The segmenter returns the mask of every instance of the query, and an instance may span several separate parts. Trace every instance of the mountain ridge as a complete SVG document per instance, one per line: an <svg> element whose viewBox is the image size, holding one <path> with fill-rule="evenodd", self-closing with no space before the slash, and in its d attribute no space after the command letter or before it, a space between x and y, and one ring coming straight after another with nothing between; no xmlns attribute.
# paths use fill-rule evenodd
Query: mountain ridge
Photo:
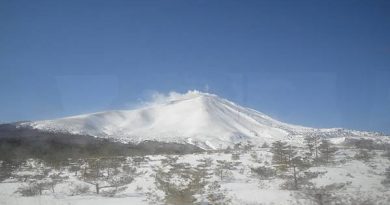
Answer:
<svg viewBox="0 0 390 205"><path fill-rule="evenodd" d="M338 138L354 136L375 137L379 133L350 130L339 128L331 128L319 129L289 124L276 120L265 114L256 110L240 106L230 101L213 94L196 91L189 91L184 94L173 93L160 102L148 104L142 108L130 110L117 110L72 116L50 120L36 121L20 123L20 127L27 126L36 129L54 132L68 132L74 134L85 134L97 137L108 138L124 142L137 143L148 140L165 142L186 143L193 144L206 149L217 149L233 145L237 143L250 141L258 144L266 142L270 143L277 140L288 140L294 143L302 144L304 135L316 133L332 138Z"/></svg>

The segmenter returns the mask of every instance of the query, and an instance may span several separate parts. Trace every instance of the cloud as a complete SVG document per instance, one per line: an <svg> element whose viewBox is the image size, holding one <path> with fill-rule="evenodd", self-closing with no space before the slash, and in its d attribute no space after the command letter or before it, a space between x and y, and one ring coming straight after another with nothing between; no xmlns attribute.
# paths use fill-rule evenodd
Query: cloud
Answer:
<svg viewBox="0 0 390 205"><path fill-rule="evenodd" d="M147 97L138 99L136 103L129 103L125 106L129 109L136 109L158 105L170 103L170 102L180 100L186 99L198 96L201 92L197 90L190 90L185 93L180 93L175 91L171 91L167 93L165 93L157 91L151 91L147 92L146 96Z"/></svg>
<svg viewBox="0 0 390 205"><path fill-rule="evenodd" d="M138 102L127 103L126 105L127 109L137 109L145 107L153 106L154 105L165 104L171 101L174 101L179 99L183 97L185 94L179 93L175 91L171 91L167 93L165 93L157 91L148 91L144 98L140 98L136 101Z"/></svg>
<svg viewBox="0 0 390 205"><path fill-rule="evenodd" d="M167 93L157 92L159 91L153 91L148 95L147 100L139 100L139 103L138 108L143 107L156 105L165 104L174 101L181 100L189 98L196 96L198 96L201 92L197 90L190 90L185 93L180 93L175 91L171 91Z"/></svg>
<svg viewBox="0 0 390 205"><path fill-rule="evenodd" d="M150 101L149 99L147 103L150 105L159 104L169 103L167 102L178 100L182 98L187 94L182 94L174 91L170 91L170 92L165 94L160 92L155 91L151 94Z"/></svg>

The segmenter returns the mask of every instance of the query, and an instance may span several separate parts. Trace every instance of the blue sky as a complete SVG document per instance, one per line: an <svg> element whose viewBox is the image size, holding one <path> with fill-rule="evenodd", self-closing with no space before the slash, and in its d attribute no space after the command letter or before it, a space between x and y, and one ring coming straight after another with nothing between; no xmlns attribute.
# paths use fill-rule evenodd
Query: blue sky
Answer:
<svg viewBox="0 0 390 205"><path fill-rule="evenodd" d="M209 91L238 103L258 110L284 122L316 127L341 127L390 133L390 1L270 1L188 0L92 1L80 0L58 1L54 0L40 1L0 0L0 122L23 120L45 119L104 110L129 108L149 98L150 93L157 91L163 93L171 91L184 92L192 89L205 90L207 86Z"/></svg>

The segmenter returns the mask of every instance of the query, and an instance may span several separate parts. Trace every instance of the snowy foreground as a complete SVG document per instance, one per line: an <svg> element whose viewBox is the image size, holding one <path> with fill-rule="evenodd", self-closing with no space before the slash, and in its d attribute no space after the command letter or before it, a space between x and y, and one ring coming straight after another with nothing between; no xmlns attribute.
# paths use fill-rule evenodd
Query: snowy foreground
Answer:
<svg viewBox="0 0 390 205"><path fill-rule="evenodd" d="M8 173L9 177L4 179L0 184L0 204L15 205L47 205L91 204L95 205L116 204L164 204L169 202L175 204L302 204L390 204L390 189L386 183L385 175L386 169L390 164L388 157L380 150L363 150L363 156L358 157L361 150L354 148L339 148L331 162L318 164L314 163L304 169L297 169L299 187L297 189L290 185L293 180L293 171L290 167L283 171L275 169L270 148L255 147L246 149L217 151L184 155L155 155L140 157L126 157L120 160L119 164L107 166L100 165L99 170L103 177L98 179L88 178L87 172L94 174L91 170L92 164L87 171L86 161L80 160L58 165L31 159L23 162ZM56 183L43 187L39 193L27 189L31 184L56 179ZM94 183L100 183L101 189L97 195ZM130 179L119 174L123 172L134 177ZM113 184L112 179L116 182L115 186L102 188L109 183ZM255 172L257 167L262 167L263 171ZM5 167L3 162L2 172L6 173ZM117 160L107 160L112 163ZM188 203L187 199L193 200Z"/></svg>

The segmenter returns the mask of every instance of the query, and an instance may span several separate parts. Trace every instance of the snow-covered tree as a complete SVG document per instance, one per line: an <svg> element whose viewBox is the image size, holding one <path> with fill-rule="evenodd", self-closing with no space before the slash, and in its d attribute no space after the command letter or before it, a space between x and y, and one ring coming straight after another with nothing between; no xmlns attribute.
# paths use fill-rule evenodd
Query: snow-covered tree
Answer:
<svg viewBox="0 0 390 205"><path fill-rule="evenodd" d="M24 183L16 192L20 193L25 196L41 195L46 189L54 193L55 191L55 186L60 183L68 177L63 175L64 174L60 172L56 172L56 170L48 166L44 161L40 160L36 160L30 159L25 162L15 173L15 178Z"/></svg>
<svg viewBox="0 0 390 205"><path fill-rule="evenodd" d="M206 204L215 205L226 205L231 204L231 198L227 196L226 190L223 190L218 182L214 182L210 184L207 189L207 199L208 203Z"/></svg>
<svg viewBox="0 0 390 205"><path fill-rule="evenodd" d="M178 159L178 157L176 156L167 156L167 157L161 160L162 165L165 166L171 166L175 164L176 164L176 163Z"/></svg>
<svg viewBox="0 0 390 205"><path fill-rule="evenodd" d="M196 168L199 173L200 174L203 181L205 181L211 178L210 174L211 175L212 174L211 169L213 163L213 159L211 158L203 158L198 160L199 163Z"/></svg>
<svg viewBox="0 0 390 205"><path fill-rule="evenodd" d="M217 165L214 173L220 180L221 181L231 178L233 175L233 174L231 170L233 170L235 166L236 165L232 162L231 162L224 160L217 160Z"/></svg>

